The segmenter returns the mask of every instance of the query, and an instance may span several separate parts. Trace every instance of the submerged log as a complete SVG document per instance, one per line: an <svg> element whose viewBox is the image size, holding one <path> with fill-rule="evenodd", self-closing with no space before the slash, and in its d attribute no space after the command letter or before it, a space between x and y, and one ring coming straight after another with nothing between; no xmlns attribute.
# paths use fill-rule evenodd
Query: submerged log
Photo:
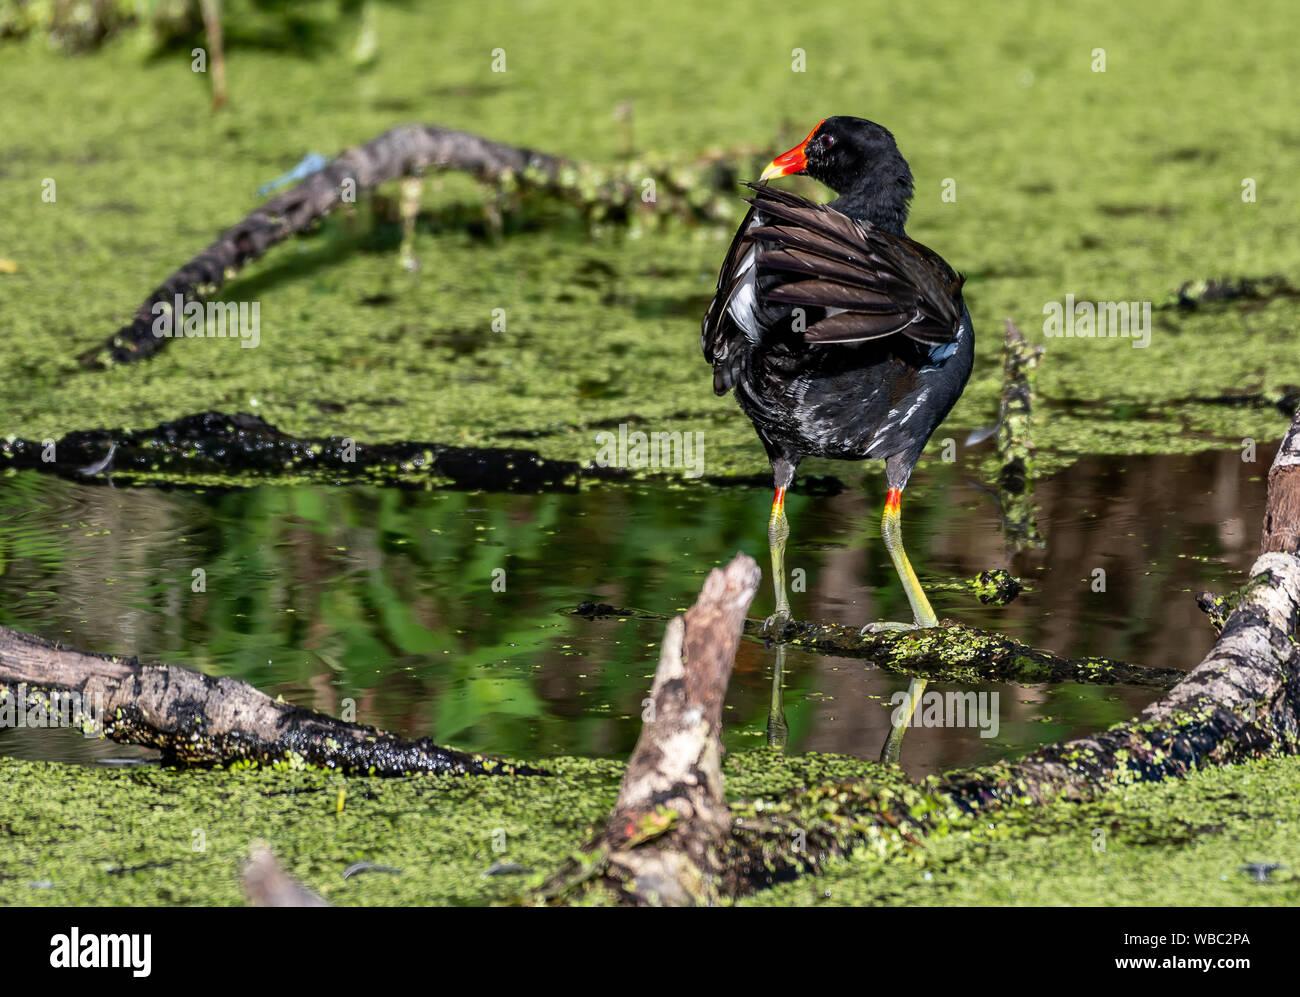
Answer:
<svg viewBox="0 0 1300 997"><path fill-rule="evenodd" d="M957 683L1004 682L1026 685L1072 682L1097 685L1126 685L1169 690L1187 674L1185 670L1147 667L1104 657L1067 658L1033 647L998 633L974 628L946 619L935 629L904 632L862 633L857 628L825 621L790 621L777 634L765 629L764 620L747 619L744 624L744 635L815 653L863 659L883 670L902 675ZM568 612L589 619L632 620L665 620L660 614L587 603Z"/></svg>
<svg viewBox="0 0 1300 997"><path fill-rule="evenodd" d="M82 483L161 483L171 486L247 485L255 478L260 482L292 483L306 479L328 484L367 484L520 492L573 492L585 481L630 481L643 472L627 468L544 458L535 450L409 441L365 443L346 437L294 437L253 414L210 411L186 416L148 428L72 430L56 441L0 437L0 470L38 470ZM753 487L756 479L707 475L698 480L712 487ZM836 478L820 477L809 482L818 494L834 494L842 485Z"/></svg>
<svg viewBox="0 0 1300 997"><path fill-rule="evenodd" d="M459 170L503 193L531 190L575 204L592 215L617 218L645 209L719 221L730 217L730 192L723 194L729 174L718 162L705 161L696 171L665 165L631 165L608 173L552 154L492 141L471 133L431 125L407 124L389 130L359 147L347 149L288 191L275 195L229 228L201 252L167 277L140 305L132 321L80 357L81 366L92 369L133 362L158 352L170 339L155 334L154 327L160 315L172 311L178 298L184 303L208 299L244 267L284 240L306 232L332 211L385 182L420 175L429 170ZM714 183L700 185L691 174L712 171Z"/></svg>
<svg viewBox="0 0 1300 997"><path fill-rule="evenodd" d="M44 471L82 482L107 481L115 474L129 478L157 476L208 483L212 477L229 478L235 484L253 476L265 479L312 477L338 483L404 484L506 491L576 490L579 475L616 478L620 469L583 468L574 461L551 461L530 450L467 447L427 442L364 444L345 437L305 438L291 437L255 415L205 412L146 429L72 431L55 442L0 438L0 467Z"/></svg>
<svg viewBox="0 0 1300 997"><path fill-rule="evenodd" d="M216 678L178 666L141 664L139 660L82 651L0 626L0 712L23 710L27 716L71 718L89 734L158 749L166 762L211 765L248 760L265 764L306 763L350 774L391 776L418 773L467 775L534 774L533 769L434 745L429 739L406 740L373 727L343 722L272 698L240 680Z"/></svg>

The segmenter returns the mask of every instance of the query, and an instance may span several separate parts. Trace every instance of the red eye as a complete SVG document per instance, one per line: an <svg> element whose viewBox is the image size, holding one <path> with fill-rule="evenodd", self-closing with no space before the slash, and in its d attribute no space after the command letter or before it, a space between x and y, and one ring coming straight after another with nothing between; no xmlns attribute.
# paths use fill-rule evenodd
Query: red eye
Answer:
<svg viewBox="0 0 1300 997"><path fill-rule="evenodd" d="M835 140L834 136L828 134L823 136L821 140L823 149L830 149L835 144Z"/></svg>

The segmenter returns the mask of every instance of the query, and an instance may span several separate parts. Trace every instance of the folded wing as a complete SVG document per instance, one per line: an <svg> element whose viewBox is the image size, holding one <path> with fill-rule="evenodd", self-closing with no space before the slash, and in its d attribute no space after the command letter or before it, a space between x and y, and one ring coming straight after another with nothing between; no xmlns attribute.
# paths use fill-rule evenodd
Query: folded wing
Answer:
<svg viewBox="0 0 1300 997"><path fill-rule="evenodd" d="M838 211L775 188L749 185L752 209L736 235L721 272L717 292L704 318L702 346L715 371L715 390L722 394L733 385L748 353L762 344L766 330L779 324L787 327L795 308L805 309L803 340L806 345L849 344L900 334L933 348L955 341L963 312L961 293L963 280L939 256L917 242L850 218Z"/></svg>

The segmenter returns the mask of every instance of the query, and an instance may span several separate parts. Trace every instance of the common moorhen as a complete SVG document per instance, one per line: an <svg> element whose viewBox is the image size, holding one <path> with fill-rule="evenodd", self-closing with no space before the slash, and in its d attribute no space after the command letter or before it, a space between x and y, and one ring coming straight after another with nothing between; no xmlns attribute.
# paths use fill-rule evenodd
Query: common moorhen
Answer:
<svg viewBox="0 0 1300 997"><path fill-rule="evenodd" d="M748 184L751 208L731 244L703 324L702 348L714 371L714 390L721 395L732 389L763 443L773 467L775 493L768 530L777 605L766 625L779 631L791 619L784 581L784 546L789 534L783 500L799 463L806 455L848 460L884 459L888 486L881 534L914 610L914 624L873 624L870 629L906 629L935 626L938 621L906 556L901 537L901 494L928 439L959 398L972 370L975 337L962 294L963 280L935 252L905 236L904 228L913 191L912 173L888 129L862 118L838 116L822 120L802 143L770 162L759 181L806 172L840 195L826 206L765 185Z"/></svg>

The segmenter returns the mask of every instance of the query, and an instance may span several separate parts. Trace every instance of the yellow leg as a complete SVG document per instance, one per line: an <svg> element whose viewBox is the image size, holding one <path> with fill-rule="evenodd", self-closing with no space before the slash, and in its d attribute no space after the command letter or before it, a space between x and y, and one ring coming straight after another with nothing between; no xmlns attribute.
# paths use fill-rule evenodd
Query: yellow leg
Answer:
<svg viewBox="0 0 1300 997"><path fill-rule="evenodd" d="M909 685L906 702L902 704L905 711L892 725L891 732L881 752L881 762L888 764L898 764L901 754L902 743L907 728L927 685L927 680L922 678L913 678Z"/></svg>
<svg viewBox="0 0 1300 997"><path fill-rule="evenodd" d="M882 521L882 535L886 546L903 586L914 614L914 624L872 624L866 629L875 631L926 628L937 626L938 620L907 557L903 543L901 529L901 489L889 489Z"/></svg>
<svg viewBox="0 0 1300 997"><path fill-rule="evenodd" d="M767 727L767 741L769 746L785 749L788 739L788 726L784 712L783 693L782 687L787 649L786 644L777 644Z"/></svg>
<svg viewBox="0 0 1300 997"><path fill-rule="evenodd" d="M872 630L928 628L938 626L938 620L906 555L901 534L901 489L889 489L882 521L882 536L900 579L914 614L914 624L876 624L866 628ZM881 761L890 764L898 764L903 740L908 726L927 685L927 679L913 678L909 685L904 713L894 724L881 753Z"/></svg>
<svg viewBox="0 0 1300 997"><path fill-rule="evenodd" d="M765 622L765 631L774 629L778 633L791 618L790 609L786 593L784 559L785 545L789 535L789 528L784 509L785 488L777 488L775 493L769 521L768 532L772 572L776 598L776 610Z"/></svg>

